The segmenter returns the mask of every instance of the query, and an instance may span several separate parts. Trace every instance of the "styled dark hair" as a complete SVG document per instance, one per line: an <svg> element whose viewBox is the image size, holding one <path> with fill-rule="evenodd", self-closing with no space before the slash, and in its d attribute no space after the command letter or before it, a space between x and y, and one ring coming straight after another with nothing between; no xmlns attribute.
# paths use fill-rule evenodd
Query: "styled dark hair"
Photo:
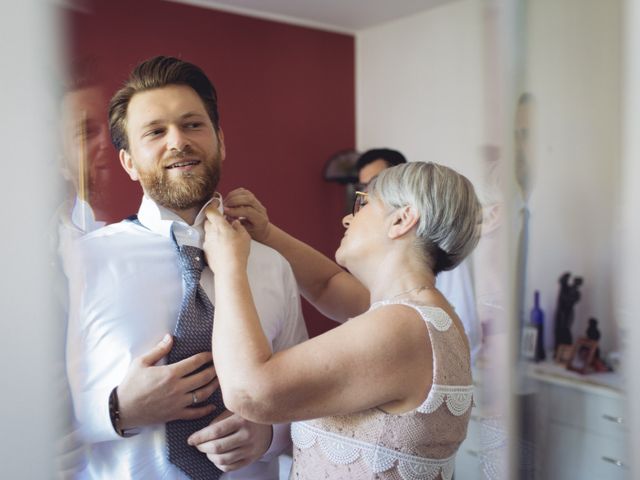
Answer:
<svg viewBox="0 0 640 480"><path fill-rule="evenodd" d="M136 93L172 85L183 85L191 87L201 99L217 133L219 126L219 117L217 101L217 94L214 86L202 70L195 65L173 57L157 56L143 62L136 66L122 88L115 93L110 102L109 109L109 125L112 141L117 150L129 150L126 120L129 102Z"/></svg>
<svg viewBox="0 0 640 480"><path fill-rule="evenodd" d="M358 172L367 165L377 160L382 159L386 161L390 167L405 163L407 163L407 161L403 154L395 150L382 148L380 149L372 149L365 152L359 157L356 163L356 171Z"/></svg>

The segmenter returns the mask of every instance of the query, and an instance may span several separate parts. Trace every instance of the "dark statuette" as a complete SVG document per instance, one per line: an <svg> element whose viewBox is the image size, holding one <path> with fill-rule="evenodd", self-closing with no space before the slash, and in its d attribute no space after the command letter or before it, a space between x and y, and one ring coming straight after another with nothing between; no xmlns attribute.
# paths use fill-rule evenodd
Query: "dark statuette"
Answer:
<svg viewBox="0 0 640 480"><path fill-rule="evenodd" d="M571 272L566 272L559 279L560 286L555 315L555 341L554 350L557 350L558 345L565 344L569 345L573 343L571 329L574 319L574 308L576 303L580 300L581 296L579 289L583 282L582 277L574 277L571 282Z"/></svg>

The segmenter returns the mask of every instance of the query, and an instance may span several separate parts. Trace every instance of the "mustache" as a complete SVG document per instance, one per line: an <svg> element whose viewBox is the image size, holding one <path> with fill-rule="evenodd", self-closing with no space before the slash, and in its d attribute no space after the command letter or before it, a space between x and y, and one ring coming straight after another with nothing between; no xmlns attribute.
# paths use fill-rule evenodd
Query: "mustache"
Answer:
<svg viewBox="0 0 640 480"><path fill-rule="evenodd" d="M163 164L168 165L176 161L184 160L186 158L192 156L197 156L197 153L191 146L187 145L181 150L176 149L172 149L163 159Z"/></svg>

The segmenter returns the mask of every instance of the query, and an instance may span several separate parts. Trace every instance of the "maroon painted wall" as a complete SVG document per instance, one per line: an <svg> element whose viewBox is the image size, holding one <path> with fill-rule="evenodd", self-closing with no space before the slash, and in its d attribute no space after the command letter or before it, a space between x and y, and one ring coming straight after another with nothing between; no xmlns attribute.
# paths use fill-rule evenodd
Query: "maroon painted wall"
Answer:
<svg viewBox="0 0 640 480"><path fill-rule="evenodd" d="M71 60L91 57L96 63L108 97L117 89L133 67L142 60L158 54L177 56L201 66L216 86L227 153L220 190L223 194L236 187L242 186L254 191L268 209L271 219L281 227L332 257L342 235L341 219L344 213L344 187L322 181L322 170L326 159L335 152L355 145L354 37L157 0L100 0L89 3L90 9L87 13L65 11ZM112 175L106 207L101 215L108 221L117 221L136 211L141 197L140 187L129 180L120 167L114 150ZM311 336L326 330L332 323L306 305L305 315Z"/></svg>

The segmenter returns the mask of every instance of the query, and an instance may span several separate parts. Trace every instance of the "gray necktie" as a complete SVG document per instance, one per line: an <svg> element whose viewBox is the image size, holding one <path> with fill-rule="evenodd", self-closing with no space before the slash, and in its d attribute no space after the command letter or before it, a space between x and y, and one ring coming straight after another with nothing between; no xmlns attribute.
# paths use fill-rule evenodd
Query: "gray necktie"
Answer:
<svg viewBox="0 0 640 480"><path fill-rule="evenodd" d="M169 363L174 363L201 352L211 351L211 339L214 308L200 284L200 277L205 264L204 253L200 248L183 245L177 248L182 267L182 272L184 283L184 294L174 334L174 345L168 356ZM187 443L187 438L195 432L209 425L213 419L223 411L224 406L219 388L210 398L196 405L201 406L212 401L216 408L212 414L195 420L178 420L167 423L166 432L169 461L195 480L204 479L217 479L223 474L205 455Z"/></svg>

